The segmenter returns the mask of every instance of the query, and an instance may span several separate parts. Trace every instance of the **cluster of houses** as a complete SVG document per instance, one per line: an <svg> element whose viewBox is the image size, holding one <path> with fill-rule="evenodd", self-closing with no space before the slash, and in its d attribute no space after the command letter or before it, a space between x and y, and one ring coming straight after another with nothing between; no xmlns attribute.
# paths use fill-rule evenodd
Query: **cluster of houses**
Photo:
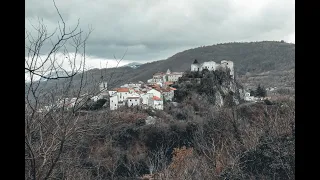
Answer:
<svg viewBox="0 0 320 180"><path fill-rule="evenodd" d="M183 74L183 72L172 72L168 69L166 73L160 72L153 74L153 78L148 80L146 83L140 81L137 83L130 83L122 85L121 87L108 90L108 94L110 99L109 103L110 105L110 110L115 110L122 106L129 106L127 107L138 106L146 109L151 108L159 110L163 110L164 106L164 101L172 101L174 94L175 88L171 87L172 84L177 81Z"/></svg>
<svg viewBox="0 0 320 180"><path fill-rule="evenodd" d="M99 94L90 98L94 101L98 101L100 99L109 99L109 104L110 110L115 110L123 106L131 107L134 106L138 106L142 108L151 108L161 110L163 110L164 106L164 101L171 101L173 100L175 88L171 87L171 85L178 81L180 77L182 77L184 72L171 72L169 68L165 73L163 72L158 72L153 75L152 79L147 80L147 83L140 81L136 83L130 83L122 85L121 87L108 90L107 86L107 82L102 82L99 86ZM234 79L234 65L232 61L222 60L220 64L213 61L204 62L200 64L196 59L191 65L191 71L201 71L205 69L212 71L223 68L230 68L230 74ZM68 105L65 107L70 108L74 106L76 102L79 102L79 98L66 98L57 102L58 107L62 105ZM244 97L244 101L258 101L259 99L253 96L251 96L249 92L245 92ZM46 106L45 109L50 109L50 106ZM276 88L272 88L270 91L274 90ZM82 97L86 96L84 94Z"/></svg>
<svg viewBox="0 0 320 180"><path fill-rule="evenodd" d="M172 72L168 69L166 73L160 72L153 74L153 78L148 80L147 82L152 84L153 83L159 84L160 85L166 82L177 82L180 77L182 77L182 76L184 72Z"/></svg>
<svg viewBox="0 0 320 180"><path fill-rule="evenodd" d="M172 101L174 94L175 88L171 87L173 83L178 81L180 77L182 77L184 72L171 72L169 68L165 73L163 72L158 72L153 75L152 79L147 80L147 84L142 82L125 84L119 88L115 88L108 91L110 100L110 110L115 110L122 106L129 106L127 107L135 106L139 106L143 108L149 108L149 107L160 110L163 110L163 100ZM213 61L206 62L199 64L196 59L191 65L191 71L202 71L203 69L207 69L210 71L214 71L221 68L230 68L230 74L234 79L234 69L232 61L222 60L220 64Z"/></svg>

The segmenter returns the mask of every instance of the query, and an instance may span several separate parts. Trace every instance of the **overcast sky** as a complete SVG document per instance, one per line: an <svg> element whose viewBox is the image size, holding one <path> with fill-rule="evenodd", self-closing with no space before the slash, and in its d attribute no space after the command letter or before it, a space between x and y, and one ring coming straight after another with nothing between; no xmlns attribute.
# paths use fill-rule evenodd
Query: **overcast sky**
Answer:
<svg viewBox="0 0 320 180"><path fill-rule="evenodd" d="M165 59L173 55L178 52L191 48L200 46L226 42L243 41L282 40L295 43L295 0L55 0L56 4L60 11L68 27L74 27L78 19L80 19L80 25L83 30L87 30L89 25L94 29L87 43L87 53L93 66L98 66L100 61L113 59L114 54L119 57L128 49L124 62L132 62L130 61L143 62ZM51 31L58 27L59 17L54 7L52 0L26 0L26 29L31 30L28 24L36 21L38 17L43 18L44 22Z"/></svg>

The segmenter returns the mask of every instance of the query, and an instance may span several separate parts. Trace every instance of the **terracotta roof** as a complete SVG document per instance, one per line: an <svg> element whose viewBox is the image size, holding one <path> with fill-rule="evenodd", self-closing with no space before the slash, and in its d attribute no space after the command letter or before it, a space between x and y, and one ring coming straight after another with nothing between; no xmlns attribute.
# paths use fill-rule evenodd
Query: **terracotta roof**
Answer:
<svg viewBox="0 0 320 180"><path fill-rule="evenodd" d="M143 94L145 92L139 91L134 91L138 94Z"/></svg>
<svg viewBox="0 0 320 180"><path fill-rule="evenodd" d="M154 87L153 89L158 91L161 92L162 91L160 87Z"/></svg>
<svg viewBox="0 0 320 180"><path fill-rule="evenodd" d="M167 85L170 85L174 83L170 81L168 81L164 83Z"/></svg>
<svg viewBox="0 0 320 180"><path fill-rule="evenodd" d="M170 87L170 90L176 90L178 89L174 88Z"/></svg>
<svg viewBox="0 0 320 180"><path fill-rule="evenodd" d="M167 88L158 89L162 92L170 92L170 89L168 88Z"/></svg>
<svg viewBox="0 0 320 180"><path fill-rule="evenodd" d="M151 87L155 88L160 88L160 85L156 84Z"/></svg>
<svg viewBox="0 0 320 180"><path fill-rule="evenodd" d="M153 100L160 101L162 99L158 97L156 97L158 96L153 96Z"/></svg>
<svg viewBox="0 0 320 180"><path fill-rule="evenodd" d="M129 88L119 88L118 87L117 92L129 92Z"/></svg>

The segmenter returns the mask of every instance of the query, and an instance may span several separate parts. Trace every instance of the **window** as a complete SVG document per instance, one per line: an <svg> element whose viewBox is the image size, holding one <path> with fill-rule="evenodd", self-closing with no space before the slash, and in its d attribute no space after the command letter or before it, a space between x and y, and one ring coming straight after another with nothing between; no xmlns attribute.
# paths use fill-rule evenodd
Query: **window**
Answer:
<svg viewBox="0 0 320 180"><path fill-rule="evenodd" d="M137 100L138 99L134 100L137 101Z"/></svg>
<svg viewBox="0 0 320 180"><path fill-rule="evenodd" d="M117 104L114 105L117 106Z"/></svg>
<svg viewBox="0 0 320 180"><path fill-rule="evenodd" d="M113 100L112 101L113 103Z"/></svg>
<svg viewBox="0 0 320 180"><path fill-rule="evenodd" d="M131 103L131 98L130 101Z"/></svg>

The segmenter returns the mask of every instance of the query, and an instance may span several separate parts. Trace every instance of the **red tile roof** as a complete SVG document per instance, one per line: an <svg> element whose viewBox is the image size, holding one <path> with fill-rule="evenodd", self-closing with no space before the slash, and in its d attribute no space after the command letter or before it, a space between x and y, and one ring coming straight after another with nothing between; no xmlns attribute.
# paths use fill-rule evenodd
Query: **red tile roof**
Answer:
<svg viewBox="0 0 320 180"><path fill-rule="evenodd" d="M162 92L170 92L170 89L161 89Z"/></svg>
<svg viewBox="0 0 320 180"><path fill-rule="evenodd" d="M129 88L119 88L118 87L117 92L129 92Z"/></svg>
<svg viewBox="0 0 320 180"><path fill-rule="evenodd" d="M158 96L153 96L153 100L160 101L162 99L158 97L156 97Z"/></svg>

